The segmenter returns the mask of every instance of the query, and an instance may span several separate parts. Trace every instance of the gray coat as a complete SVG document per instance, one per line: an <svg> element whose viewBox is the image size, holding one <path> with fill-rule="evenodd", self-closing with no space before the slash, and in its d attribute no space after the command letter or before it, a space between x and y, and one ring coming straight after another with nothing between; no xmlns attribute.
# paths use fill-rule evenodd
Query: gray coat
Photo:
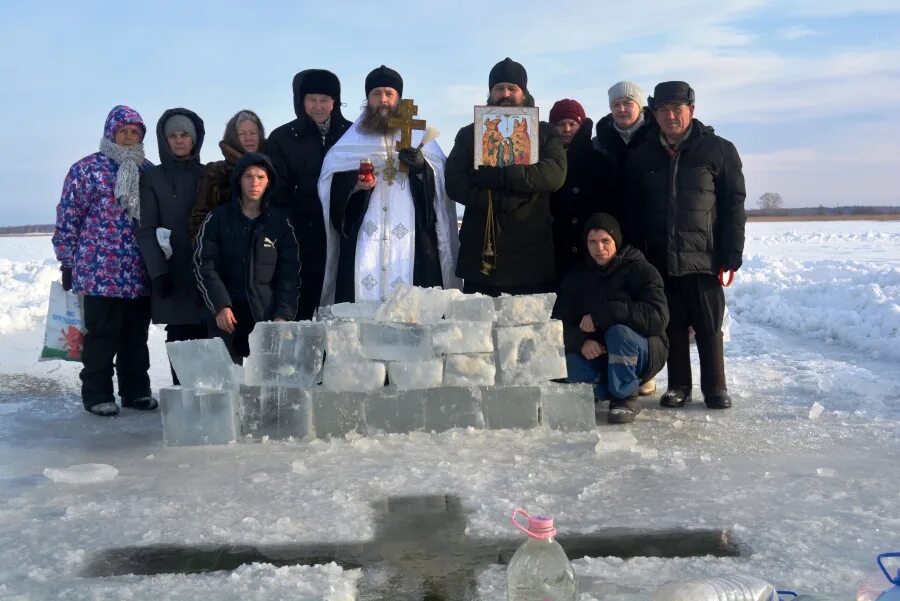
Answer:
<svg viewBox="0 0 900 601"><path fill-rule="evenodd" d="M189 221L203 168L199 156L205 134L203 120L193 112L182 108L166 110L158 122L156 131L161 164L141 176L141 221L137 234L138 242L151 281L163 274L171 273L173 288L171 296L162 299L155 286L151 297L152 322L159 324L178 324L182 325L200 323L202 319L202 305L193 273L193 251L189 230ZM166 121L174 114L183 114L193 121L198 136L191 155L188 159L177 159L169 149L163 130ZM159 226L171 230L172 257L167 261L157 241L156 230Z"/></svg>

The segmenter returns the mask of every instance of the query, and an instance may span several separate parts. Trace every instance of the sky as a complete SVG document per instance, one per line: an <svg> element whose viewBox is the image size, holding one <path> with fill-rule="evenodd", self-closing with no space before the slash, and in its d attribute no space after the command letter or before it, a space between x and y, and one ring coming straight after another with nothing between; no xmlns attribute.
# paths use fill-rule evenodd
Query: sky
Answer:
<svg viewBox="0 0 900 601"><path fill-rule="evenodd" d="M457 130L473 120L473 105L485 103L490 67L508 55L524 65L543 120L556 99L576 98L595 122L608 112L607 88L621 79L637 82L648 96L659 81L685 80L696 90L696 117L736 145L744 164L749 209L764 192L780 192L787 207L853 205L900 205L900 3L896 0L649 0L633 4L578 0L557 3L524 0L506 5L465 0L402 2L188 2L118 3L87 0L75 3L5 0L0 7L0 109L6 128L0 139L0 226L53 222L65 174L72 163L97 150L107 112L118 103L138 109L148 124L147 156L155 162L158 156L154 124L165 109L180 106L196 111L205 121L207 136L201 158L206 161L222 160L217 144L228 118L243 107L257 111L268 131L294 118L291 87L293 74L307 68L327 68L341 77L344 115L354 120L364 100L364 75L383 63L398 70L404 77L404 96L416 100L420 116L443 132L438 141L449 155Z"/></svg>

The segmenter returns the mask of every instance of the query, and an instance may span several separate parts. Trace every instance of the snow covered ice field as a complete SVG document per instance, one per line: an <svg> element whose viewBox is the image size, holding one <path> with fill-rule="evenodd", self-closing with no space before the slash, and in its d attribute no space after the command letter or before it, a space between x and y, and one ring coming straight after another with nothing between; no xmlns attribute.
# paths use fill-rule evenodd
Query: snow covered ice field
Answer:
<svg viewBox="0 0 900 601"><path fill-rule="evenodd" d="M277 443L201 448L163 448L159 414L125 410L115 419L101 419L84 412L79 402L78 364L38 361L49 285L60 274L47 236L0 239L0 600L216 599L221 600L354 600L362 572L334 565L276 567L262 563L201 575L82 577L81 572L94 553L109 548L155 544L279 544L368 539L377 529L375 503L393 495L456 494L469 514L468 535L516 538L509 517L514 507L553 514L563 533L586 533L608 527L659 529L684 527L730 529L747 550L743 557L645 558L588 558L575 561L581 599L643 600L667 580L741 572L765 578L780 588L853 600L857 583L874 569L876 552L900 549L900 223L896 222L748 223L744 266L726 294L734 322L726 348L727 374L736 407L726 412L708 412L699 401L681 411L657 409L655 397L643 401L644 410L632 426L600 425L595 433L454 430L443 434L391 435L303 444ZM104 482L73 484L49 480L43 470L87 463L112 464L119 474ZM161 327L150 330L153 389L170 383ZM505 599L504 567L496 565L477 575L477 593L484 600ZM624 430L637 439L635 448L605 452L599 442ZM819 417L809 411L815 401L825 407ZM665 370L657 382L665 390Z"/></svg>

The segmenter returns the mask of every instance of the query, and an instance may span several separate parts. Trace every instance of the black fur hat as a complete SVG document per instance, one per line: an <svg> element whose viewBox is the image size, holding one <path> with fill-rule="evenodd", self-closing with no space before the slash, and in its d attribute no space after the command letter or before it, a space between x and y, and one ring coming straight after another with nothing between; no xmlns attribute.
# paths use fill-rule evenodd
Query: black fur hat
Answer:
<svg viewBox="0 0 900 601"><path fill-rule="evenodd" d="M684 104L693 106L695 102L695 96L694 91L687 82L679 81L670 81L657 84L654 90L654 95L648 98L648 107L654 110L663 104L669 103Z"/></svg>
<svg viewBox="0 0 900 601"><path fill-rule="evenodd" d="M306 94L323 94L331 97L336 103L340 103L340 83L336 75L329 71L321 69L310 69L297 74L294 80L294 93L301 101Z"/></svg>

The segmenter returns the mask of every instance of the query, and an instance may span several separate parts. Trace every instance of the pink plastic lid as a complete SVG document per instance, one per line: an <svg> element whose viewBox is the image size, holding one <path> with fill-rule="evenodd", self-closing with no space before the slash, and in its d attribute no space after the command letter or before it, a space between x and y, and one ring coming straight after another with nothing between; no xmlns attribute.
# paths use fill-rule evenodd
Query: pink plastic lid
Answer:
<svg viewBox="0 0 900 601"><path fill-rule="evenodd" d="M547 539L552 538L556 535L557 531L554 527L554 521L552 516L531 516L522 509L518 508L513 511L512 520L513 524L519 529L526 533L530 537L536 539ZM524 527L516 518L520 515L528 519L528 526Z"/></svg>

